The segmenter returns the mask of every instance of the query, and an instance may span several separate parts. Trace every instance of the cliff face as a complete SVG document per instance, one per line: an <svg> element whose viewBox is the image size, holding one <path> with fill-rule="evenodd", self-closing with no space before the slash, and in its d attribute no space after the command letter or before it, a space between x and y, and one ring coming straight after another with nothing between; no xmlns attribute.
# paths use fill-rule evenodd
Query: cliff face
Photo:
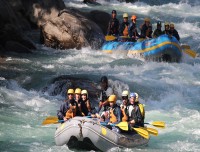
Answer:
<svg viewBox="0 0 200 152"><path fill-rule="evenodd" d="M85 15L77 10L68 8L66 8L64 2L61 0L0 0L0 52L4 53L8 51L23 52L29 53L36 48L32 40L25 35L24 31L35 29L40 29L41 31L42 39L45 45L55 48L64 49L76 48L79 49L86 46L91 46L92 48L96 48L100 47L104 39L104 36L102 31L96 23L91 20Z"/></svg>

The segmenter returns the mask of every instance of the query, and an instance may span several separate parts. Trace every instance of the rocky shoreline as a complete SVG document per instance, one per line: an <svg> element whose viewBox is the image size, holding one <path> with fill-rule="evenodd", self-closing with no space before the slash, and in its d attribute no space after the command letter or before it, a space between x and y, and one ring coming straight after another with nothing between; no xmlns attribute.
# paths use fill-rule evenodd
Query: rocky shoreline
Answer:
<svg viewBox="0 0 200 152"><path fill-rule="evenodd" d="M100 11L92 11L88 13L84 13L77 10L73 8L67 8L62 0L9 0L0 0L0 55L3 56L8 52L27 53L32 53L36 48L35 44L30 36L26 35L27 31L40 30L40 36L38 42L45 45L49 47L61 49L70 49L74 48L79 49L89 46L94 49L98 49L102 44L104 40L104 35L106 32L107 24L111 16L108 13Z"/></svg>

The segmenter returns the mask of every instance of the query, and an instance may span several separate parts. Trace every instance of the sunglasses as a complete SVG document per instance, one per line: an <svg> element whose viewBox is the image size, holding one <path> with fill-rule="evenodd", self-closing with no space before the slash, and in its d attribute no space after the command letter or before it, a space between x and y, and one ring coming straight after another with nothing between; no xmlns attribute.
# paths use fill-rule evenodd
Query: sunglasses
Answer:
<svg viewBox="0 0 200 152"><path fill-rule="evenodd" d="M82 96L88 96L86 94L82 94Z"/></svg>
<svg viewBox="0 0 200 152"><path fill-rule="evenodd" d="M123 101L124 100L128 99L128 97L124 96L122 96Z"/></svg>
<svg viewBox="0 0 200 152"><path fill-rule="evenodd" d="M68 96L69 96L74 94L68 94Z"/></svg>

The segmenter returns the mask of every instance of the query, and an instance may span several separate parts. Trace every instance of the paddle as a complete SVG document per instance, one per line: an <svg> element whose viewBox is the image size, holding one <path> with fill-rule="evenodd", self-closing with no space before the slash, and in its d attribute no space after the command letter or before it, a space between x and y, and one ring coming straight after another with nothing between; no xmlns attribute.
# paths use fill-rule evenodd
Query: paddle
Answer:
<svg viewBox="0 0 200 152"><path fill-rule="evenodd" d="M64 122L64 120L60 120L55 116L49 116L42 122L42 126L43 125L53 124L60 123ZM91 118L91 116L85 116L83 117Z"/></svg>
<svg viewBox="0 0 200 152"><path fill-rule="evenodd" d="M105 38L106 41L112 41L118 38L112 35L106 35Z"/></svg>
<svg viewBox="0 0 200 152"><path fill-rule="evenodd" d="M45 120L42 122L42 126L43 125L55 124L64 122L64 120L56 120L58 121L54 120Z"/></svg>
<svg viewBox="0 0 200 152"><path fill-rule="evenodd" d="M145 129L141 128L136 128L132 127L132 129L133 129L140 135L147 139L149 139L149 134ZM121 122L117 124L109 124L109 125L113 126L117 126L121 129L127 131L128 131L128 122ZM99 123L102 125L108 125L107 123L103 122Z"/></svg>
<svg viewBox="0 0 200 152"><path fill-rule="evenodd" d="M116 126L123 130L128 131L128 123L126 122L121 122L117 124L108 124L105 122L100 122L100 124L106 126L107 125Z"/></svg>
<svg viewBox="0 0 200 152"><path fill-rule="evenodd" d="M138 134L147 139L149 139L149 135L148 131L145 130L141 128L136 128L132 127L132 129L134 129Z"/></svg>
<svg viewBox="0 0 200 152"><path fill-rule="evenodd" d="M105 40L108 41L113 41L117 39L118 38L112 35L107 35L106 37L105 35ZM127 39L131 37L127 36L119 36L119 38L120 38L126 39L127 37Z"/></svg>
<svg viewBox="0 0 200 152"><path fill-rule="evenodd" d="M139 127L141 128L148 131L148 133L154 135L154 136L158 136L158 130L152 128L144 127Z"/></svg>
<svg viewBox="0 0 200 152"><path fill-rule="evenodd" d="M146 124L152 125L159 128L165 128L165 122L159 121L154 121L156 122L148 123L143 123Z"/></svg>
<svg viewBox="0 0 200 152"><path fill-rule="evenodd" d="M198 55L197 54L195 51L191 50L189 45L181 45L181 47L183 51L184 52L194 58Z"/></svg>

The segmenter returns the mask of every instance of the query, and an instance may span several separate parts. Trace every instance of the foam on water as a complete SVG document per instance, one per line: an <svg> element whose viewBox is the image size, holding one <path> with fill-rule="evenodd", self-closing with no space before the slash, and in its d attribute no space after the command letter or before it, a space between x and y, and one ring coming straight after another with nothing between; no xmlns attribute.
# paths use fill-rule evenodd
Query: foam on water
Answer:
<svg viewBox="0 0 200 152"><path fill-rule="evenodd" d="M55 96L51 94L56 90L57 83L49 85L48 90L43 94L42 89L56 77L63 75L85 75L97 82L102 75L107 75L109 79L109 83L115 88L116 93L120 96L122 91L126 89L132 92L138 92L140 97L140 101L145 104L146 114L145 122L162 121L166 121L166 129L154 128L159 130L159 135L151 138L148 146L142 148L128 149L124 151L175 151L198 151L200 148L200 113L199 109L200 105L200 96L199 92L200 88L200 58L192 59L185 55L182 63L164 63L148 62L138 59L130 58L125 55L113 54L111 55L105 54L99 50L95 51L90 48L84 48L80 50L57 50L48 48L40 45L38 51L32 55L22 56L21 59L12 57L7 58L5 63L14 65L12 68L18 71L20 75L7 80L5 76L0 75L0 118L1 122L0 139L0 151L63 151L69 151L67 146L55 146L54 139L54 133L57 125L41 126L42 121L48 116L55 116L64 97L62 93ZM104 1L102 2L103 6L92 7L84 4L80 4L78 0L69 3L69 5L88 11L91 9L101 9L110 13L113 8L119 11L119 18L126 10L130 15L135 12L138 17L138 22L142 23L144 17L148 16L152 18L155 27L157 20L168 21L173 21L180 34L182 42L190 45L192 49L199 51L200 47L199 40L200 35L199 10L200 6L185 2L176 3L172 0L170 4L156 5L150 5L141 1L134 4L121 3L114 1L111 5ZM65 1L67 6L69 1ZM149 127L155 128L150 125Z"/></svg>

